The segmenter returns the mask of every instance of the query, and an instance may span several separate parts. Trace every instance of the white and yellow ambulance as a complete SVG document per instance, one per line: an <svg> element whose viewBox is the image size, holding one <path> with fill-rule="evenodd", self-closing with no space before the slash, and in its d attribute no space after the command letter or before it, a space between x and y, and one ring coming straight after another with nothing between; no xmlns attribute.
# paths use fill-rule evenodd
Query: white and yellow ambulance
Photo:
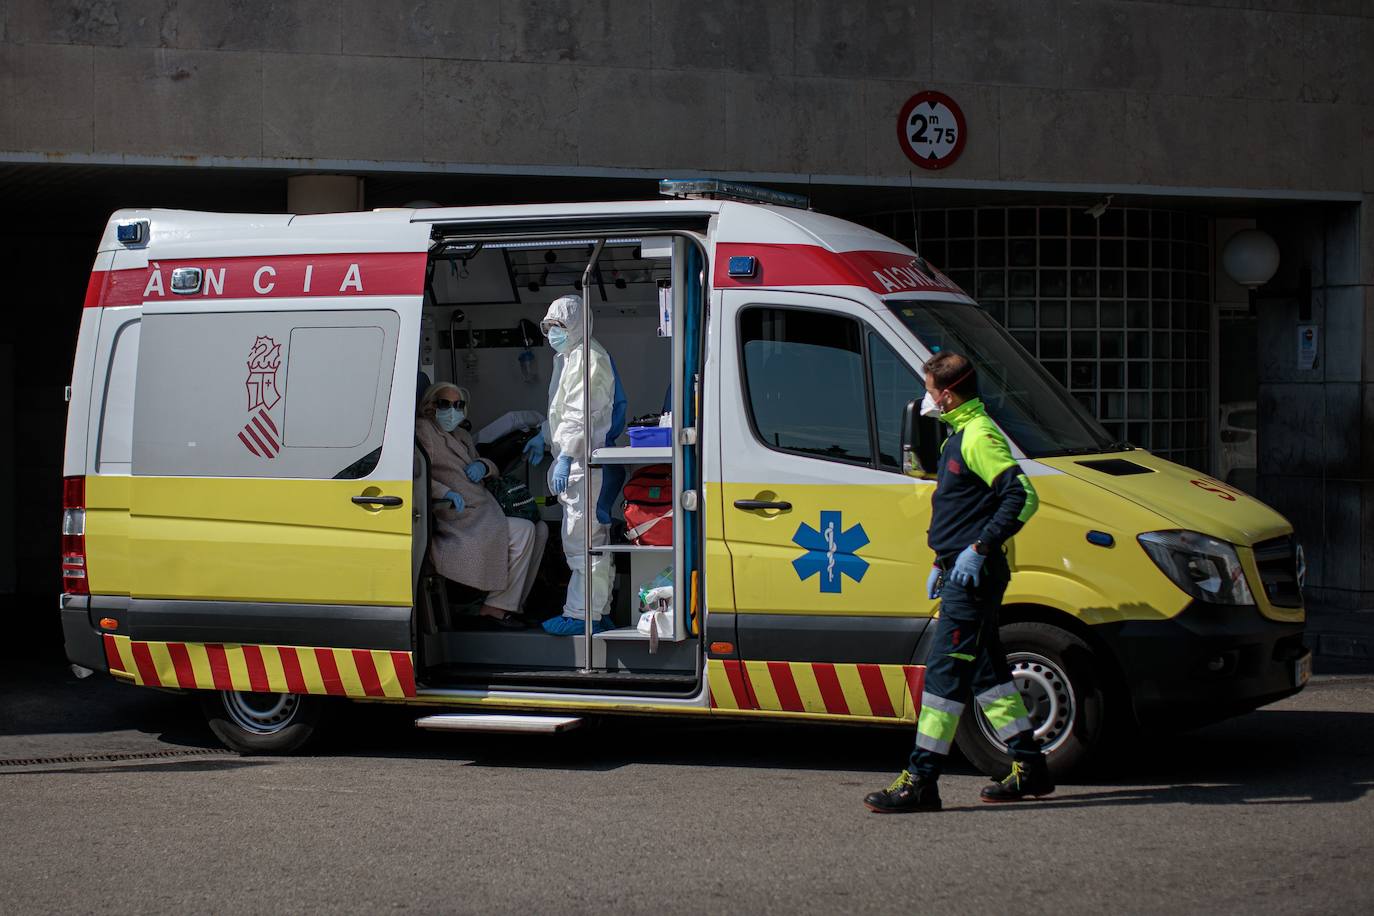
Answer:
<svg viewBox="0 0 1374 916"><path fill-rule="evenodd" d="M921 365L936 349L957 349L977 364L983 400L1039 493L1040 511L1008 547L1013 571L1001 635L1040 739L1057 769L1083 762L1112 729L1195 723L1255 708L1301 690L1311 666L1303 643L1302 558L1286 519L1240 491L1113 439L961 289L903 245L847 222L710 183L670 189L690 196L654 201L405 210L306 216L127 210L113 214L99 246L80 325L66 439L61 612L69 660L137 685L200 692L215 734L240 751L289 752L311 736L330 697L431 707L419 723L431 728L559 730L597 713L786 718L904 726L916 721L933 603L922 587L932 559L925 541L941 429L910 410L923 392ZM617 579L613 629L571 637L458 628L450 590L429 565L427 459L415 441L417 378L454 381L469 389L474 424L544 408L551 353L523 332L557 295L583 290L597 337L615 360L635 416L670 406L670 445L595 449L591 464L671 465L673 547L610 542ZM638 589L669 570L675 584L674 625L645 635L636 625ZM1004 750L971 704L958 743L977 766L995 772Z"/></svg>

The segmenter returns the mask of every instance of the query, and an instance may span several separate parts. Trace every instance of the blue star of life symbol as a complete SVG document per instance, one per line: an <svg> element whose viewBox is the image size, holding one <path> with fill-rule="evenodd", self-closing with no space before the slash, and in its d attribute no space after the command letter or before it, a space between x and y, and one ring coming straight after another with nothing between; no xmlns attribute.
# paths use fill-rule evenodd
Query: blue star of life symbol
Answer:
<svg viewBox="0 0 1374 916"><path fill-rule="evenodd" d="M855 554L870 541L861 524L856 524L847 530L842 530L840 511L821 511L819 531L805 523L801 524L792 541L807 552L793 561L794 568L802 582L819 573L821 593L841 593L842 577L847 576L855 582L861 582L870 564Z"/></svg>

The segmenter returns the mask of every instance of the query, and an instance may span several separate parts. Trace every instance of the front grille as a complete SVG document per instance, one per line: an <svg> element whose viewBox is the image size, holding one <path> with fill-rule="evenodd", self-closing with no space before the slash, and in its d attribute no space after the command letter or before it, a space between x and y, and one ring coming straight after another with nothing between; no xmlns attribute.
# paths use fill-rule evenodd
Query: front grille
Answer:
<svg viewBox="0 0 1374 916"><path fill-rule="evenodd" d="M1281 607L1302 607L1302 599L1298 578L1296 550L1291 535L1258 543L1253 547L1256 564L1264 591L1271 604Z"/></svg>

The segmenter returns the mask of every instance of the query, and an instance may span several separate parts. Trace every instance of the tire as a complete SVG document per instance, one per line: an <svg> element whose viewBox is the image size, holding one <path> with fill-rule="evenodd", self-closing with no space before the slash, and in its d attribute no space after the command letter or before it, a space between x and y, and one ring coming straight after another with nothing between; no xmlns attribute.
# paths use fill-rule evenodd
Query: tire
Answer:
<svg viewBox="0 0 1374 916"><path fill-rule="evenodd" d="M1097 659L1088 645L1076 635L1049 624L1030 622L1006 624L1000 630L1000 637L1013 673L1013 681L1020 689L1050 769L1057 778L1085 768L1105 747L1107 695ZM993 778L1001 778L1009 771L1011 761L1005 746L995 735L975 702L966 704L956 739L959 749L976 768Z"/></svg>
<svg viewBox="0 0 1374 916"><path fill-rule="evenodd" d="M235 691L204 691L200 699L203 713L212 732L226 746L242 754L289 754L303 748L315 735L324 713L324 701L320 697L292 694L259 693Z"/></svg>

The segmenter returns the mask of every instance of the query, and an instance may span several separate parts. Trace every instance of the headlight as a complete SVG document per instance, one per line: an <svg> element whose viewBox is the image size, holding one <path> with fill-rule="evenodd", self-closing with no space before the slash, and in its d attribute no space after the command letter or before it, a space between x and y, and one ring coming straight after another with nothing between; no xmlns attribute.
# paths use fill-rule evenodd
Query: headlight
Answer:
<svg viewBox="0 0 1374 916"><path fill-rule="evenodd" d="M1226 542L1192 531L1161 531L1142 534L1137 538L1146 552L1167 577L1191 597L1211 603L1235 605L1254 605L1255 601L1247 583L1234 546Z"/></svg>

